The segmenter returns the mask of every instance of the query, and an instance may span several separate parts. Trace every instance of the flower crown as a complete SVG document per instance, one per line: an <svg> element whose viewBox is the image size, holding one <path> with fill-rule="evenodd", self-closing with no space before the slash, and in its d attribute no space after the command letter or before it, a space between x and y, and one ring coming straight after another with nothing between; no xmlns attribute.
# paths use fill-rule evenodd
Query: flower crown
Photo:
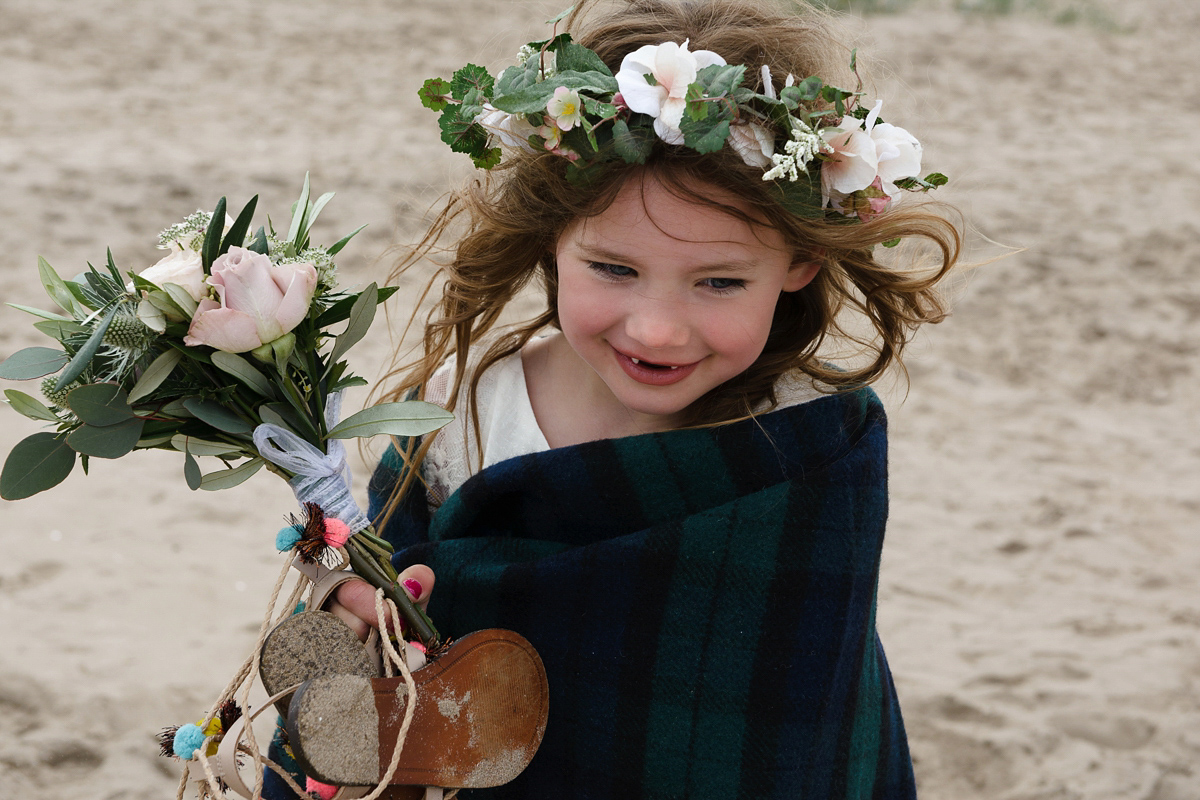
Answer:
<svg viewBox="0 0 1200 800"><path fill-rule="evenodd" d="M747 66L727 64L719 54L705 50L688 51L688 41L644 46L625 56L615 77L596 53L576 43L566 33L522 46L516 63L493 78L485 68L470 63L454 73L449 82L437 77L427 80L418 93L424 106L440 113L441 138L455 151L469 154L478 168L492 169L507 153L549 151L568 159L567 179L582 183L610 162L645 163L658 140L707 154L729 145L749 165L764 169L762 179L773 183L783 206L798 216L813 218L829 215L866 220L882 212L901 191L927 191L948 182L939 172L920 178L922 147L909 132L879 119L880 100L869 110L858 102L861 92L836 88L815 75L799 81L789 74L777 93L768 65L761 66L762 93L743 86Z"/></svg>

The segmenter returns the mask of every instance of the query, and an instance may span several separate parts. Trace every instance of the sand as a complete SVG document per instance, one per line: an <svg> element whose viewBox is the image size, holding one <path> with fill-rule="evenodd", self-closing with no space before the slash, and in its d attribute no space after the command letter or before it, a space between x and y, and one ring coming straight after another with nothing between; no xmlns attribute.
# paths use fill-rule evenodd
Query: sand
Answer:
<svg viewBox="0 0 1200 800"><path fill-rule="evenodd" d="M926 144L926 164L955 177L941 197L961 207L976 229L973 258L1002 253L984 239L1027 249L979 269L961 284L953 318L921 335L910 358L910 383L882 386L891 414L892 511L880 590L879 624L904 707L923 798L1200 799L1200 621L1198 513L1200 272L1196 131L1200 129L1200 8L1191 0L1142 0L1066 25L1037 10L988 18L928 2L854 23L863 49L894 67L879 83L891 121L910 127ZM0 0L0 285L4 301L46 306L34 269L39 253L68 275L112 249L121 267L140 270L157 259L156 231L227 193L235 207L261 192L261 208L283 219L307 169L317 191L338 191L314 233L326 243L369 221L341 260L345 282L359 285L387 274L389 246L416 236L423 211L471 167L438 143L434 115L417 105L416 86L471 59L501 67L557 8L546 3L343 0L159 3L142 0ZM155 755L157 729L199 718L250 647L278 564L272 537L294 504L282 483L266 476L217 496L185 489L181 458L155 453L95 464L46 495L1 505L0 798L40 800L173 797L178 766ZM0 354L43 342L24 313L1 308ZM353 354L358 371L375 378L393 346L382 324ZM0 408L0 453L38 427Z"/></svg>

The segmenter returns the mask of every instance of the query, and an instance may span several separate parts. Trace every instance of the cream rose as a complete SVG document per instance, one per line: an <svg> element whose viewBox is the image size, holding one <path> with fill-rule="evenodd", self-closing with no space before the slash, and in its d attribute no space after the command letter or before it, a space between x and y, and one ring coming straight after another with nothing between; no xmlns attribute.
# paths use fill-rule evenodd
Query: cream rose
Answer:
<svg viewBox="0 0 1200 800"><path fill-rule="evenodd" d="M215 289L218 300L205 297L200 302L184 341L188 346L207 345L226 352L237 353L249 351L282 337L298 325L306 317L317 283L317 271L311 263L303 262L274 265L268 256L241 247L231 247L229 252L214 261L207 283Z"/></svg>
<svg viewBox="0 0 1200 800"><path fill-rule="evenodd" d="M161 287L168 283L179 285L198 303L208 293L204 282L205 278L201 256L196 251L173 248L170 253L155 264L140 273L140 277Z"/></svg>

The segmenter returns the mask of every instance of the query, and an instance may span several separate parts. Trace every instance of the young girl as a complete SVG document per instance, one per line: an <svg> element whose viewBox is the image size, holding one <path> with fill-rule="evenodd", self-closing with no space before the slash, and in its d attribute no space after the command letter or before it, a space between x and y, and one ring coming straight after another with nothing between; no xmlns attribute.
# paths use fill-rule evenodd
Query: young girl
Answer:
<svg viewBox="0 0 1200 800"><path fill-rule="evenodd" d="M913 774L897 700L875 626L875 597L886 510L886 436L883 409L868 384L897 360L914 326L945 315L931 288L956 262L960 236L942 217L894 202L901 188L927 188L941 176L919 179L920 146L908 132L879 121L879 109L829 85L854 86L852 53L835 42L824 16L755 2L632 0L586 24L577 11L565 27L615 75L619 95L597 99L597 66L581 48L538 49L493 85L478 77L429 101L451 122L479 123L491 135L463 146L491 171L452 198L419 253L453 232L460 237L439 277L444 294L425 327L423 357L400 376L392 397L417 394L456 411L456 422L432 437L396 443L372 479L372 515L382 520L404 580L446 634L499 626L519 632L537 646L550 680L550 716L540 751L519 779L480 796L513 798L914 797ZM876 261L879 246L904 236L926 240L940 256L930 271L905 270ZM526 323L500 330L499 313L532 280L545 291L546 309ZM363 629L376 613L365 583L343 584L333 610ZM829 336L850 336L847 311L868 357L851 364L829 363L820 353ZM545 81L558 83L537 108L490 100ZM705 97L689 107L688 86L698 82ZM728 65L742 66L740 85L727 83Z"/></svg>

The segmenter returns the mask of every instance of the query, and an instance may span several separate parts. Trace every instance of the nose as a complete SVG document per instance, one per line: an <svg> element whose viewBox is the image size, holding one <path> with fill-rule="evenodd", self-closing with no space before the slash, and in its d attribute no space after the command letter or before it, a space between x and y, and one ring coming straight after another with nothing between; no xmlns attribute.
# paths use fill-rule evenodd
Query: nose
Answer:
<svg viewBox="0 0 1200 800"><path fill-rule="evenodd" d="M680 347L689 343L690 330L683 305L668 298L642 297L629 308L625 323L625 333L632 340L646 348L659 350Z"/></svg>

